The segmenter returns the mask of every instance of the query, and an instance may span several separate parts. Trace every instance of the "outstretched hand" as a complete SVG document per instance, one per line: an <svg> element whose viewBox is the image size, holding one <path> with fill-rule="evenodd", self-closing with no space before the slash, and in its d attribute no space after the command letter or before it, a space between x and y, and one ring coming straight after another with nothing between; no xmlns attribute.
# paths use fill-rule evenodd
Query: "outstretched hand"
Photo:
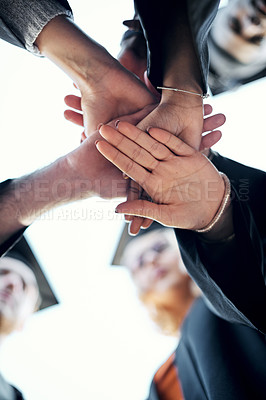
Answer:
<svg viewBox="0 0 266 400"><path fill-rule="evenodd" d="M126 122L120 122L117 130L107 126L101 126L100 133L106 141L100 141L96 144L97 148L104 156L132 179L140 185L151 198L153 202L145 200L138 200L128 201L119 205L116 210L119 213L124 213L153 219L167 226L172 226L187 229L200 229L208 224L212 220L220 205L224 194L224 183L219 173L213 165L205 156L188 145L178 138L166 131L158 128L149 128L149 135Z"/></svg>

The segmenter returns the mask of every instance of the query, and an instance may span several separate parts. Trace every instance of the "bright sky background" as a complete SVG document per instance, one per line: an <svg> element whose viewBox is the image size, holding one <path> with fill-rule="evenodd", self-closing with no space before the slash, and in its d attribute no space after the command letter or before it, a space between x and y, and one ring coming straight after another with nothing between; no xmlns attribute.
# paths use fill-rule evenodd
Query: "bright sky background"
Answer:
<svg viewBox="0 0 266 400"><path fill-rule="evenodd" d="M23 333L13 335L1 349L0 369L8 380L22 389L27 400L65 400L82 399L105 400L143 400L147 394L150 381L155 371L176 346L176 340L164 337L157 333L137 299L134 288L126 272L121 268L110 268L109 263L122 226L122 220L114 214L115 202L107 202L95 198L60 208L43 217L27 230L27 234L60 300L60 305L36 314L27 325ZM0 114L1 145L0 150L0 180L25 174L46 165L79 145L80 130L63 119L64 95L76 92L69 78L47 60L35 57L22 50L1 41L0 83L1 87ZM239 161L265 170L265 103L266 81L262 80L229 94L210 99L216 111L226 113L227 122L223 129L223 138L215 149L225 155ZM118 52L120 39L124 30L121 21L133 15L132 1L118 1L99 0L93 3L93 10L84 0L72 1L75 20L86 32L103 45L115 56Z"/></svg>

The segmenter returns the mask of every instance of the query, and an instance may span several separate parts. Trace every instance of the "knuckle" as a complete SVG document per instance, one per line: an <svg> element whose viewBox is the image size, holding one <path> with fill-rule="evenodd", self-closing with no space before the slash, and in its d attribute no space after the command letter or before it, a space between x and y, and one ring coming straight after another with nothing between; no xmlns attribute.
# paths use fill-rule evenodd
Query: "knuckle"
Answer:
<svg viewBox="0 0 266 400"><path fill-rule="evenodd" d="M130 175L130 173L133 169L134 167L134 163L133 161L129 159L126 163L125 168L126 172Z"/></svg>
<svg viewBox="0 0 266 400"><path fill-rule="evenodd" d="M153 153L160 154L160 150L162 146L161 145L161 144L157 142L153 142L153 143L150 148L150 151Z"/></svg>
<svg viewBox="0 0 266 400"><path fill-rule="evenodd" d="M141 156L142 150L140 147L135 147L137 148L133 148L135 149L133 150L131 155L133 159L137 159Z"/></svg>

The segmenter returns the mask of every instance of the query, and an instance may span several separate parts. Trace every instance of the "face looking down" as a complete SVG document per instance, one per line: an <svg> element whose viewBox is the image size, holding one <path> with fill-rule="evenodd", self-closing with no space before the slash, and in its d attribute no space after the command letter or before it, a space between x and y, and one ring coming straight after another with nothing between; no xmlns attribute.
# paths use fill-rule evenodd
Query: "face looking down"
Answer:
<svg viewBox="0 0 266 400"><path fill-rule="evenodd" d="M125 248L122 260L123 264L128 267L137 286L140 292L146 292L150 290L160 293L167 291L170 288L177 285L186 279L187 275L174 234L171 230L165 229L159 229L144 234L131 240L131 241Z"/></svg>
<svg viewBox="0 0 266 400"><path fill-rule="evenodd" d="M234 58L243 64L247 64L265 60L265 50L266 44L265 40L266 34L266 4L265 0L235 0L229 2L227 6L222 9L218 14L212 29L212 36L220 48L224 50Z"/></svg>
<svg viewBox="0 0 266 400"><path fill-rule="evenodd" d="M0 333L9 333L14 330L22 328L24 323L28 317L35 311L39 297L39 291L35 276L31 269L23 262L14 258L8 257L0 258Z"/></svg>

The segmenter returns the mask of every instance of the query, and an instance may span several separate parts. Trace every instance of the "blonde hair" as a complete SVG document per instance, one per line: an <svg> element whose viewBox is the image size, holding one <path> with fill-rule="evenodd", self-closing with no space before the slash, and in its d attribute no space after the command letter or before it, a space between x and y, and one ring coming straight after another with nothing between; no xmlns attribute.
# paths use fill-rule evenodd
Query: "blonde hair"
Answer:
<svg viewBox="0 0 266 400"><path fill-rule="evenodd" d="M138 296L147 309L151 318L158 328L160 332L166 335L177 336L178 334L184 319L196 297L198 297L200 293L199 289L193 281L187 275L188 279L183 283L185 291L182 291L181 285L171 287L164 293L159 293L151 290L146 292L140 292Z"/></svg>

